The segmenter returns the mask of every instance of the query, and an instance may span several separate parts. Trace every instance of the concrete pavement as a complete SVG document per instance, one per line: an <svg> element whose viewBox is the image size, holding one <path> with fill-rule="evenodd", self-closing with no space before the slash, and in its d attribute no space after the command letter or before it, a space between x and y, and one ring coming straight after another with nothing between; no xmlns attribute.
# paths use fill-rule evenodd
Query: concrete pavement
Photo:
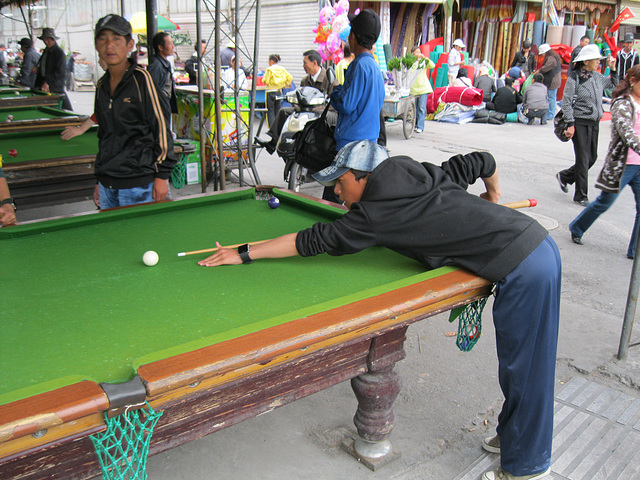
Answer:
<svg viewBox="0 0 640 480"><path fill-rule="evenodd" d="M583 247L571 243L567 225L583 209L571 201L573 192L562 193L553 175L573 163L572 144L557 141L551 126L452 124L427 122L424 132L405 141L400 124L390 125L387 132L391 154L406 154L418 160L440 163L454 154L486 149L497 158L504 203L536 197L539 206L524 212L533 216L549 229L560 249L563 261L563 284L556 392L556 427L552 478L573 480L597 478L638 479L640 466L634 463L640 434L640 347L630 347L628 361L616 361L632 263L625 255L636 209L631 190L625 189L614 206L594 224L585 237ZM406 345L407 358L396 366L404 386L394 405L396 425L390 439L403 455L398 460L372 473L341 450L339 441L346 432L356 431L352 421L357 404L348 382L149 459L149 479L368 479L412 479L477 480L485 468L498 463L498 455L485 455L479 445L484 436L493 434L502 400L498 385L494 334L489 303L483 315L483 336L472 351L464 354L455 347L455 338L445 335L456 328L442 314L409 327ZM283 186L281 159L261 152L257 163L262 183ZM78 204L19 211L22 220L91 209L89 201ZM590 172L590 198L594 200L599 192L592 187L603 161L608 143L610 122L602 122L600 131L599 160ZM93 93L70 93L76 111L91 113ZM308 185L305 192L318 195L320 186ZM184 193L199 193L198 187L188 187ZM480 194L482 185L473 185L470 190ZM606 410L618 401L615 414Z"/></svg>

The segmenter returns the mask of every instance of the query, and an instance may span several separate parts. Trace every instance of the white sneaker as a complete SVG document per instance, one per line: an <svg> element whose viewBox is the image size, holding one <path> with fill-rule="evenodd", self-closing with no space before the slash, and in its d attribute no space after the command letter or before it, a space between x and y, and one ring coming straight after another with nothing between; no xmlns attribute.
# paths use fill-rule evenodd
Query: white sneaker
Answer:
<svg viewBox="0 0 640 480"><path fill-rule="evenodd" d="M423 130L419 128L415 128L414 132L417 133L422 133Z"/></svg>
<svg viewBox="0 0 640 480"><path fill-rule="evenodd" d="M497 469L499 470L493 471L485 472L482 478L484 480L536 480L541 479L549 475L551 469L550 468L545 471L541 473L523 476L515 476L505 471L501 468Z"/></svg>
<svg viewBox="0 0 640 480"><path fill-rule="evenodd" d="M492 437L487 437L483 439L482 444L482 448L486 451L490 453L495 453L500 454L500 439L499 435L496 435Z"/></svg>

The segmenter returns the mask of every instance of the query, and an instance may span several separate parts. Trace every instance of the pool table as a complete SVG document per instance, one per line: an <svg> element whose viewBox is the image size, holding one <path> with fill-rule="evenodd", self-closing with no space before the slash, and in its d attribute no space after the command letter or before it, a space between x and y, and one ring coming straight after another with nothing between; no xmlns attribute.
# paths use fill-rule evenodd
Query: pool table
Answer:
<svg viewBox="0 0 640 480"><path fill-rule="evenodd" d="M62 94L44 92L35 90L11 90L0 90L0 110L2 110L25 106L48 106L60 108L62 107L63 98Z"/></svg>
<svg viewBox="0 0 640 480"><path fill-rule="evenodd" d="M79 115L73 112L57 108L45 106L28 106L2 110L0 110L0 133L18 132L49 129L58 129L70 126L81 125L88 117L84 115Z"/></svg>
<svg viewBox="0 0 640 480"><path fill-rule="evenodd" d="M3 170L7 178L12 195L18 207L51 204L64 201L92 198L96 182L94 171L94 164L98 149L97 125L83 134L65 142L60 136L62 131L59 127L52 129L43 129L6 133L0 133L0 154L2 158ZM187 154L188 147L177 139L174 143L174 152L178 155ZM18 152L14 158L8 152L13 149ZM3 116L0 111L0 123Z"/></svg>
<svg viewBox="0 0 640 480"><path fill-rule="evenodd" d="M105 429L104 412L144 400L162 414L153 434L149 453L154 454L250 418L351 378L359 403L355 421L361 436L373 442L386 442L393 425L392 404L400 388L394 364L404 357L405 332L411 323L489 295L491 282L451 266L427 272L421 264L383 248L372 248L354 255L263 260L247 265L207 268L196 265L206 254L180 256L176 253L215 246L216 240L227 245L260 240L306 228L318 221L332 221L344 214L344 210L326 202L285 190L257 187L30 223L0 229L4 276L18 287L3 299L0 341L4 367L0 370L0 469L3 478L87 478L100 472L89 436ZM105 394L128 380L135 384L126 402ZM147 268L140 259L146 250L159 252L160 262ZM264 196L279 196L280 208L270 210Z"/></svg>
<svg viewBox="0 0 640 480"><path fill-rule="evenodd" d="M94 127L84 134L67 141L60 139L61 129L41 129L34 131L26 131L6 133L0 133L0 153L2 157L3 169L13 196L18 206L31 206L73 199L92 198L95 186L94 163L98 148L97 127ZM14 158L8 152L13 149L18 152ZM0 123L3 116L0 110Z"/></svg>

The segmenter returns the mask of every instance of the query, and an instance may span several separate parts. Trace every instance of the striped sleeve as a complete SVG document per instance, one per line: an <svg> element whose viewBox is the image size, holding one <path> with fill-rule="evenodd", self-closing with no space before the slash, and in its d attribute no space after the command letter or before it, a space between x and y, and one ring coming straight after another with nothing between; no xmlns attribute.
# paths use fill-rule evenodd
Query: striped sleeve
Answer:
<svg viewBox="0 0 640 480"><path fill-rule="evenodd" d="M166 160L168 156L168 148L169 143L168 138L168 128L155 85L151 76L147 70L137 65L136 70L142 74L150 100L152 113L158 128L157 136L157 140L160 148L160 152L156 159L157 164L160 164Z"/></svg>

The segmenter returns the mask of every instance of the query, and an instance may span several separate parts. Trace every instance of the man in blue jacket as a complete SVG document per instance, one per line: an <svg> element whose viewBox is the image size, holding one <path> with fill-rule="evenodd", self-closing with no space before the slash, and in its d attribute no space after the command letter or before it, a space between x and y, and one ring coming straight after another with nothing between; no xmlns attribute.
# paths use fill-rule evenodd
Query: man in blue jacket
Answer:
<svg viewBox="0 0 640 480"><path fill-rule="evenodd" d="M385 94L384 83L381 71L372 53L372 49L378 38L381 28L380 18L373 10L367 9L362 11L356 16L350 15L351 32L348 39L350 50L356 55L346 72L344 84L335 87L331 94L331 104L338 113L338 119L335 131L336 149L340 149L350 142L361 140L377 141L381 133L380 114L384 101Z"/></svg>
<svg viewBox="0 0 640 480"><path fill-rule="evenodd" d="M325 184L335 184L335 192L350 210L339 219L329 223L318 223L307 229L252 246L246 244L237 249L222 248L198 264L205 266L249 263L260 258L280 258L299 255L305 257L325 253L336 256L355 253L375 245L386 247L421 262L429 269L453 264L495 282L493 313L499 369L499 381L505 400L498 418L497 435L483 442L484 448L501 454L501 468L484 473L483 480L537 480L549 475L553 429L554 391L561 280L561 263L558 248L544 227L529 217L507 207L495 205L501 194L495 160L489 153L480 152L454 156L441 166L417 162L406 156L389 157L384 148L370 141L351 142L341 150L331 166L315 174L314 179ZM487 189L480 197L465 192L479 177Z"/></svg>

